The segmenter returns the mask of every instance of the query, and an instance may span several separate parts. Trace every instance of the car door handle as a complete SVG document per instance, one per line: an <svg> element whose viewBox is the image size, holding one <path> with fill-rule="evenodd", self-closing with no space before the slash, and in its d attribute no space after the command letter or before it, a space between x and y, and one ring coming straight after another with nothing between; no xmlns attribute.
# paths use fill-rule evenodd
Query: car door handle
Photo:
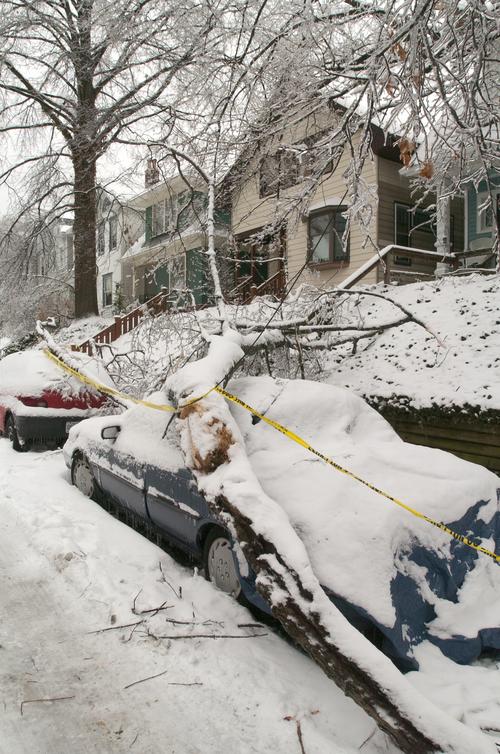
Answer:
<svg viewBox="0 0 500 754"><path fill-rule="evenodd" d="M152 491L148 489L146 492L147 496L151 497L162 502L167 503L176 507L178 507L177 502L171 497L163 494L157 491L156 490Z"/></svg>

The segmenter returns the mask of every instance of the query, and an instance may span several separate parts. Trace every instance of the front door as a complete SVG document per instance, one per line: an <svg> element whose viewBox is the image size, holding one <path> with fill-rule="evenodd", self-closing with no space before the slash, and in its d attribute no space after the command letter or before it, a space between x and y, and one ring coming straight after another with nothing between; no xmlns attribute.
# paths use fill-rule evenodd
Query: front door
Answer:
<svg viewBox="0 0 500 754"><path fill-rule="evenodd" d="M237 241L237 259L235 271L235 285L241 284L244 280L248 280L251 285L259 286L269 278L269 241L262 242L253 240L249 241L243 239Z"/></svg>

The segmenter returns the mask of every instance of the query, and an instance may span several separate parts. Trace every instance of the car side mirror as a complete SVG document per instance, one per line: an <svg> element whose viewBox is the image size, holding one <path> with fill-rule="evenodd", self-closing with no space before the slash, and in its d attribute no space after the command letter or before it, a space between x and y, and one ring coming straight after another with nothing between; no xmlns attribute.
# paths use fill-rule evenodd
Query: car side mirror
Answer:
<svg viewBox="0 0 500 754"><path fill-rule="evenodd" d="M102 429L101 434L102 439L106 439L115 440L118 436L122 428L118 425L113 425L111 426L107 426Z"/></svg>

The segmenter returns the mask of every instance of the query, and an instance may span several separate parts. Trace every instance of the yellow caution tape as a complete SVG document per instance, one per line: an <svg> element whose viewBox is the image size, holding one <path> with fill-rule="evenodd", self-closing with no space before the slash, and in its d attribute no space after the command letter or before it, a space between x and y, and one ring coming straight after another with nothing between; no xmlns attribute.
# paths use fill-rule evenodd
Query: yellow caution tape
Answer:
<svg viewBox="0 0 500 754"><path fill-rule="evenodd" d="M131 397L115 389L99 383L69 366L50 351L44 350L45 354L63 369L81 381L99 391L112 397L119 398L157 410L177 413L185 407L193 404L204 398L210 393L214 391L227 399L243 408L296 443L321 459L336 470L353 479L384 498L394 503L416 517L447 533L452 538L500 563L500 556L488 549L475 543L464 535L459 534L442 522L437 521L406 504L402 501L368 482L359 476L345 468L310 445L307 441L278 422L267 417L239 398L218 386L214 386L202 395L176 408L167 404L158 404Z"/></svg>
<svg viewBox="0 0 500 754"><path fill-rule="evenodd" d="M168 412L175 413L207 396L215 388L210 388L206 393L178 407L167 404L159 404L136 398L121 392L113 388L100 383L68 365L49 350L45 348L44 352L46 356L67 372L85 384L111 397L127 401L153 409Z"/></svg>

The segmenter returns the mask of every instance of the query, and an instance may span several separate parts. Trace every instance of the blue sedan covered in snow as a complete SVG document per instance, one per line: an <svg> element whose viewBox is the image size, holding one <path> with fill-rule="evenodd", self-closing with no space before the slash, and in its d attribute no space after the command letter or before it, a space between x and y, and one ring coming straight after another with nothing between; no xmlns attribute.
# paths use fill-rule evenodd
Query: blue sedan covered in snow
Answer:
<svg viewBox="0 0 500 754"><path fill-rule="evenodd" d="M457 662L468 663L485 651L500 650L500 565L397 506L347 475L341 474L301 447L236 405L230 405L248 457L264 492L281 506L305 546L314 572L328 595L350 621L366 634L403 670L419 667L413 649L428 639ZM499 479L487 470L443 452L403 442L379 414L348 391L328 385L298 380L288 381L261 377L234 380L229 389L258 410L300 434L328 457L420 511L490 549L500 548ZM74 483L88 497L104 496L203 563L207 577L223 590L269 611L256 589L254 576L225 526L210 509L183 457L175 427L162 413L138 406L119 416L85 420L71 430L63 452ZM155 399L163 403L166 397L160 393Z"/></svg>

